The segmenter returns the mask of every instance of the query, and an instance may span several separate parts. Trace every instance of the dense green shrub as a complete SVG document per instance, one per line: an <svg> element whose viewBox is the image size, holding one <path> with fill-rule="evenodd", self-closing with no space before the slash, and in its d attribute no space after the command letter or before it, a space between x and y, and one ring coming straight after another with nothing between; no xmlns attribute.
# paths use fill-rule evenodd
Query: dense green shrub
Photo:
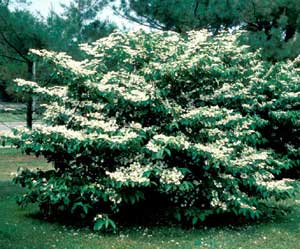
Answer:
<svg viewBox="0 0 300 249"><path fill-rule="evenodd" d="M48 172L21 170L14 180L29 190L20 200L21 204L38 203L43 212L50 214L67 213L84 219L94 225L95 229L114 229L120 219L118 215L132 209L137 210L148 205L159 210L168 210L178 221L196 224L215 214L229 213L250 218L259 218L266 210L267 201L273 198L279 200L293 196L295 181L279 178L278 174L284 169L299 166L299 108L300 72L298 59L284 63L271 64L261 60L260 52L250 52L247 47L236 45L237 35L222 35L212 38L205 32L191 32L185 37L171 32L139 33L115 33L90 45L85 44L81 47L91 59L80 62L73 61L67 54L33 50L32 53L55 65L58 74L68 86L44 88L33 82L17 80L16 90L36 94L50 103L45 106L44 123L31 130L17 130L5 138L27 153L42 155L56 168Z"/></svg>

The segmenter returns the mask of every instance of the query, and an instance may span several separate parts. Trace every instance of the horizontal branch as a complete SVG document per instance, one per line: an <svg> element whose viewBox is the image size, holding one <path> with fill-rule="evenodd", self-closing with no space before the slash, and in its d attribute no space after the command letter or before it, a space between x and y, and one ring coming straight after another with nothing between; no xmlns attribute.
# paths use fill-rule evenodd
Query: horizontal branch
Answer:
<svg viewBox="0 0 300 249"><path fill-rule="evenodd" d="M11 60L18 61L23 63L27 63L25 62L27 61L23 60L13 57L1 54L0 53L0 57L3 57Z"/></svg>
<svg viewBox="0 0 300 249"><path fill-rule="evenodd" d="M113 9L114 12L121 17L133 22L137 23L143 26L156 29L159 30L165 30L164 27L156 23L152 22L150 23L152 24L148 24L141 21L134 17L125 15L118 11L119 10ZM154 25L156 26L153 26Z"/></svg>
<svg viewBox="0 0 300 249"><path fill-rule="evenodd" d="M21 57L27 62L30 62L30 60L15 46L7 39L3 33L4 32L0 32L1 37L2 37L4 42L10 47Z"/></svg>

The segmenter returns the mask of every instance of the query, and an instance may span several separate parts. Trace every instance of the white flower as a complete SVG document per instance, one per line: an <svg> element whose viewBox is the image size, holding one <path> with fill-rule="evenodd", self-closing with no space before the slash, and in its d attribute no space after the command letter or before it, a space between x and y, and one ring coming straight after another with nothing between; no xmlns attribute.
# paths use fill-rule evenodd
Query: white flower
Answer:
<svg viewBox="0 0 300 249"><path fill-rule="evenodd" d="M162 169L162 170L160 174L160 182L163 184L168 184L179 185L181 184L181 180L185 177L184 176L178 169L174 167L175 168L167 169Z"/></svg>
<svg viewBox="0 0 300 249"><path fill-rule="evenodd" d="M143 176L145 172L150 170L151 168L150 166L142 165L138 162L134 162L128 167L122 167L118 168L116 172L111 172L107 171L106 174L112 179L119 182L128 182L141 183L147 183L150 181L147 177Z"/></svg>

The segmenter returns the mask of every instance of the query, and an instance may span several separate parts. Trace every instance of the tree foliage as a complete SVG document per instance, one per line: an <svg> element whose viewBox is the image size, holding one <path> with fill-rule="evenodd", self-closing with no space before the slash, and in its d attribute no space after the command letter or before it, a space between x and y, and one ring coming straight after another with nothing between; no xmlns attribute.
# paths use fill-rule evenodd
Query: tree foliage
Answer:
<svg viewBox="0 0 300 249"><path fill-rule="evenodd" d="M10 11L8 6L0 5L0 33L1 55L3 57L17 61L23 62L27 62L29 59L27 55L30 48L34 48L39 49L45 48L47 43L47 33L46 26L38 18L33 16L29 11L24 10L20 10Z"/></svg>
<svg viewBox="0 0 300 249"><path fill-rule="evenodd" d="M27 55L30 48L42 49L46 47L47 39L46 25L28 11L24 10L18 10L12 11L9 9L9 5L12 1L0 2L0 56L1 60L7 62L6 67L1 70L1 78L5 88L14 77L25 77L30 80L33 80L34 66L32 59ZM27 102L27 126L32 127L32 109L33 101L30 95L22 96ZM12 73L17 72L17 75ZM23 2L27 1L20 1Z"/></svg>
<svg viewBox="0 0 300 249"><path fill-rule="evenodd" d="M26 153L41 155L54 164L54 169L45 172L39 171L20 170L14 181L27 188L27 193L20 198L20 205L37 202L45 214L68 214L93 224L95 229L114 229L132 208L138 217L143 207L151 208L161 215L170 215L181 222L199 223L212 215L228 213L255 219L270 211L266 208L273 197L279 200L292 196L295 191L293 180L281 179L278 175L283 169L299 166L299 83L300 77L299 60L273 64L263 61L260 52L250 52L249 48L236 46L236 36L222 34L211 38L207 32L189 32L185 37L173 32L160 32L146 33L141 31L134 33L114 33L90 45L84 43L80 48L90 56L89 60L75 61L65 54L46 51L32 50L32 54L56 65L56 72L67 85L63 87L41 87L37 83L20 79L16 81L16 90L42 96L49 104L45 105L44 123L30 131L21 129L3 137L4 142L9 141Z"/></svg>
<svg viewBox="0 0 300 249"><path fill-rule="evenodd" d="M248 42L255 48L262 47L265 51L265 57L272 60L287 58L294 58L298 55L300 50L299 33L300 9L298 0L249 0L251 1L239 0L216 1L214 0L147 0L133 0L127 1L123 0L121 6L117 11L129 19L149 26L157 29L168 30L172 30L178 32L186 32L190 30L206 28L215 33L221 30L235 28L245 29L249 31L250 36Z"/></svg>
<svg viewBox="0 0 300 249"><path fill-rule="evenodd" d="M99 20L98 15L108 3L108 1L98 0L74 0L68 5L64 5L64 10L62 14L58 14L52 11L50 13L47 19L48 30L51 43L50 50L61 51L68 51L68 53L74 57L83 57L78 48L78 45L85 42L93 42L110 34L117 27L111 22ZM58 39L60 42L56 43Z"/></svg>
<svg viewBox="0 0 300 249"><path fill-rule="evenodd" d="M0 97L9 100L13 97L23 100L27 100L27 126L32 127L32 100L30 96L21 93L17 96L13 95L11 89L11 81L16 78L26 78L30 80L33 76L33 63L32 58L27 54L30 48L40 49L45 48L58 51L66 51L76 58L82 58L83 55L78 48L78 44L85 42L91 42L96 40L111 33L115 26L110 23L97 20L97 13L107 4L106 1L98 1L80 0L72 1L69 6L64 6L64 10L62 15L58 15L52 11L46 21L41 17L34 14L23 8L23 5L30 6L30 1L20 0L0 1L0 61L1 65L0 74ZM51 66L44 67L44 64L39 64L37 70L37 80L49 84L56 82L57 78L50 75Z"/></svg>

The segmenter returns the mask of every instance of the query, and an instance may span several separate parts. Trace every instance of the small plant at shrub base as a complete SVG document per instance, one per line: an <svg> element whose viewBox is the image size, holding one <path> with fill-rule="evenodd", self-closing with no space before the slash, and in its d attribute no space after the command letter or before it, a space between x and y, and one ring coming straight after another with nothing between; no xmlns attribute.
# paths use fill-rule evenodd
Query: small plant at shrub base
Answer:
<svg viewBox="0 0 300 249"><path fill-rule="evenodd" d="M90 59L79 62L75 61L63 53L32 50L32 55L40 57L55 66L57 75L67 87L40 87L37 83L16 79L16 90L37 95L45 101L44 124L35 126L33 130L20 129L3 138L29 154L41 155L54 164L54 169L47 172L20 170L14 180L29 190L21 197L20 204L37 203L45 214L67 214L86 220L97 230L115 230L120 218L118 214L145 203L160 200L158 206L172 213L173 217L181 222L189 222L194 225L203 221L209 216L226 213L253 219L258 218L268 211L262 208L270 198L281 200L292 196L295 192L294 181L277 177L282 170L292 167L299 161L299 76L298 60L274 64L262 61L259 52L250 52L247 47L237 45L236 40L238 36L222 34L212 39L206 31L190 32L186 37L170 32L158 32L148 33L142 31L133 33L115 33L90 45L84 44L80 46Z"/></svg>

